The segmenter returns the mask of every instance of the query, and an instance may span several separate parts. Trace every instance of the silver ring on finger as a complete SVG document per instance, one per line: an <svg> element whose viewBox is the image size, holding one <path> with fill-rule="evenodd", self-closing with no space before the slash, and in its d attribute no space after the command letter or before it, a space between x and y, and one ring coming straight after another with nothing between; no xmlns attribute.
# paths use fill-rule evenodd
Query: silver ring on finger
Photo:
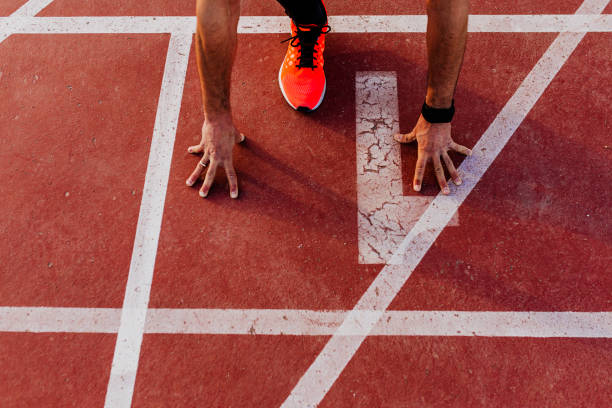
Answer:
<svg viewBox="0 0 612 408"><path fill-rule="evenodd" d="M198 164L202 166L202 167L206 167L207 166L207 162L206 164L203 160L201 162L200 160Z"/></svg>

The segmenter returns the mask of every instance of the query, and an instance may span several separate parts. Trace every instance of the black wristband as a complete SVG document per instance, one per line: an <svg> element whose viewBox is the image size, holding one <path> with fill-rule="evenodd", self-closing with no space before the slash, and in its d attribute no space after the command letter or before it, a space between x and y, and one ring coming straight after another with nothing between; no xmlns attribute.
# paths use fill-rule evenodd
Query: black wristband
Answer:
<svg viewBox="0 0 612 408"><path fill-rule="evenodd" d="M453 100L450 108L445 109L441 109L435 108L429 106L424 102L421 113L424 119L430 123L448 123L452 121L455 111L454 100Z"/></svg>

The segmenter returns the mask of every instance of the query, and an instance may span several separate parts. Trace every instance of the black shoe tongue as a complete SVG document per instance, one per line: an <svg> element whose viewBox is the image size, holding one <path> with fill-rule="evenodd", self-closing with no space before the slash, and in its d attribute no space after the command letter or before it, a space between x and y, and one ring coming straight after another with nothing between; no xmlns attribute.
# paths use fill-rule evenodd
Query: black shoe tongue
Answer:
<svg viewBox="0 0 612 408"><path fill-rule="evenodd" d="M299 35L300 41L303 45L304 44L312 45L316 43L317 39L320 34L321 29L318 27L311 27L313 28L309 28L306 30L299 30L301 31Z"/></svg>
<svg viewBox="0 0 612 408"><path fill-rule="evenodd" d="M317 26L311 27L306 27L306 29L300 28L298 32L299 42L300 40L301 54L299 64L300 67L313 67L314 61L314 48L319 35L321 31L321 28Z"/></svg>

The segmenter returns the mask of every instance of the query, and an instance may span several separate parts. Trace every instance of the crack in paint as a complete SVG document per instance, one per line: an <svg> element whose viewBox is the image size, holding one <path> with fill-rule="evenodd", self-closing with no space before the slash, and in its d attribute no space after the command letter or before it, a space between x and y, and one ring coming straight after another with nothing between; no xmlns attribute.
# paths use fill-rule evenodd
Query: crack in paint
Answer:
<svg viewBox="0 0 612 408"><path fill-rule="evenodd" d="M399 145L391 136L399 130L399 114L397 90L397 81L395 72L358 72L356 76L356 140L357 150L359 263L374 264L386 263L393 256L393 249L398 246L433 199L433 197L416 196L408 197L403 196L401 165L401 154Z"/></svg>

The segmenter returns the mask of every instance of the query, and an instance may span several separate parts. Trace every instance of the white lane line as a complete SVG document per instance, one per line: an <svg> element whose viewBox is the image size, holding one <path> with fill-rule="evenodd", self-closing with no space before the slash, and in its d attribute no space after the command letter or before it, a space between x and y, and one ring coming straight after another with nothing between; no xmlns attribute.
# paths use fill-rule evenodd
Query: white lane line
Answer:
<svg viewBox="0 0 612 408"><path fill-rule="evenodd" d="M397 76L395 72L356 72L356 143L359 264L384 264L390 260L395 250L435 197L418 196L403 196L400 146L391 136L399 131L399 115L397 85ZM458 225L456 218L451 225Z"/></svg>
<svg viewBox="0 0 612 408"><path fill-rule="evenodd" d="M193 33L196 26L195 17L167 16L69 17L25 17L18 16L0 18L0 33L49 34L141 33ZM468 30L474 32L541 33L548 32L612 32L612 15L583 14L579 15L471 15ZM401 15L385 16L355 15L353 16L330 16L330 24L334 33L423 33L426 29L426 15ZM238 34L268 34L289 33L289 19L283 16L242 16L239 21Z"/></svg>
<svg viewBox="0 0 612 408"><path fill-rule="evenodd" d="M32 17L37 15L41 11L49 5L53 0L29 0L18 9L14 12L8 17L1 18L2 20L9 21L16 18L21 17ZM16 21L5 25L0 24L0 43L1 43L12 34L13 29L16 29L21 23Z"/></svg>
<svg viewBox="0 0 612 408"><path fill-rule="evenodd" d="M522 83L473 149L474 155L466 159L461 166L464 182L459 189L451 186L451 196L438 195L395 253L389 265L385 266L337 331L341 333L354 325L362 326L366 332L373 328L455 212L483 175L583 38L586 33L562 33L554 41ZM283 404L282 407L317 407L368 335L349 337L337 335L333 336L297 384ZM601 12L605 8L609 1L586 0L576 13ZM366 319L362 319L358 310L377 310L379 315L368 315Z"/></svg>
<svg viewBox="0 0 612 408"><path fill-rule="evenodd" d="M424 311L386 311L372 330L369 336L467 336L547 338L612 338L612 312L516 312ZM144 333L155 334L257 335L329 336L335 334L350 311L346 310L327 311L283 309L148 309ZM119 329L122 309L30 307L0 307L0 332L33 332L116 333ZM363 327L353 326L342 332L341 336L359 336L368 334ZM367 315L375 312L365 310L358 312L361 320L367 319Z"/></svg>
<svg viewBox="0 0 612 408"><path fill-rule="evenodd" d="M73 308L51 307L0 307L0 332L63 332L86 333L117 333L121 316L121 309L113 308Z"/></svg>
<svg viewBox="0 0 612 408"><path fill-rule="evenodd" d="M192 39L192 34L172 34L170 39L152 139L150 152L133 250L119 328L105 403L105 407L130 407L145 323L161 225L168 180L188 61Z"/></svg>
<svg viewBox="0 0 612 408"><path fill-rule="evenodd" d="M369 334L377 336L476 336L499 337L552 337L612 338L612 312L592 313L560 312L469 312L447 311L389 311L384 313L376 325ZM350 311L274 310L173 309L150 309L146 329L146 333L244 335L271 335L326 336L335 334ZM368 334L366 327L355 325L340 332L340 336L360 336ZM360 321L368 320L369 315L378 316L378 312L370 311L359 311Z"/></svg>
<svg viewBox="0 0 612 408"><path fill-rule="evenodd" d="M574 337L587 338L612 338L612 312L587 313L567 312L480 312L446 311L406 312L400 311L387 311L369 335L440 336L474 336L499 337L566 338Z"/></svg>

